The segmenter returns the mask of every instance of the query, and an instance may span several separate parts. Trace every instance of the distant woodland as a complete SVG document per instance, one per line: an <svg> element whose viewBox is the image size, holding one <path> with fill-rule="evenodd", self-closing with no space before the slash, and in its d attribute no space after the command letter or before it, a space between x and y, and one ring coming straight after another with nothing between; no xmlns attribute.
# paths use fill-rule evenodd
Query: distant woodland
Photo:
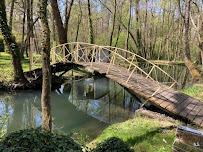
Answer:
<svg viewBox="0 0 203 152"><path fill-rule="evenodd" d="M203 62L203 0L116 0L48 0L47 17L49 23L51 46L55 40L59 44L78 41L92 43L100 45L105 45L118 47L127 49L147 59L177 61L184 61L195 79L198 71L191 71L195 68L193 63L201 65ZM38 38L40 40L36 40L35 45L40 46L40 41L43 37L43 33L39 16L39 0L6 0L5 2L7 19L8 24L16 41L19 45L21 49L21 56L29 56L29 49L30 37Z"/></svg>

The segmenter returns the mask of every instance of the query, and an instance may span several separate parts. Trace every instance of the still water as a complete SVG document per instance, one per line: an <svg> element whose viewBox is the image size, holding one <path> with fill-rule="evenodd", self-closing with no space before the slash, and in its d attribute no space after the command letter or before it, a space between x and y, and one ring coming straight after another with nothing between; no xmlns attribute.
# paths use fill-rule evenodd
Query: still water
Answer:
<svg viewBox="0 0 203 152"><path fill-rule="evenodd" d="M192 78L189 72L189 71L186 66L176 65L156 65L162 69L177 81L178 84L174 86L175 89L180 90L192 85ZM171 79L162 72L159 70L158 70L155 68L152 72L150 76L155 80L156 80L165 84L166 85L170 86L173 82ZM139 63L139 66L145 71L149 73L152 67L152 65L151 64L147 64Z"/></svg>
<svg viewBox="0 0 203 152"><path fill-rule="evenodd" d="M111 124L124 121L128 119L133 117L134 111L140 107L140 103L138 99L129 94L125 89L115 82L110 80L105 77L93 77L91 78L69 82L64 83L61 88L57 89L51 93L52 114L53 120L53 130L55 131L62 132L68 134L74 131L81 131L86 134L91 138L94 138L98 135L107 127ZM6 125L7 133L21 129L41 126L42 122L41 117L42 116L41 109L40 101L41 95L41 91L26 91L22 92L18 92L14 94L6 94L0 95L0 115L2 116L9 115L9 119Z"/></svg>

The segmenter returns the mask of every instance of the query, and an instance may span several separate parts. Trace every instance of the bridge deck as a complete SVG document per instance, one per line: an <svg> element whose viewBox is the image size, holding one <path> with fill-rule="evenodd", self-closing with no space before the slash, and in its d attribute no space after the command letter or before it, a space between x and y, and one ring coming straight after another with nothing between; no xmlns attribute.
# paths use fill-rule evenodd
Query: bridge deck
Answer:
<svg viewBox="0 0 203 152"><path fill-rule="evenodd" d="M140 95L144 98L149 100L149 102L155 105L168 112L187 119L188 120L198 125L199 126L203 127L203 102L200 101L191 97L166 86L167 85L161 85L161 89L160 86L156 82L149 79L147 79L140 75L134 73L131 78L126 84L126 82L128 78L131 73L125 68L118 65L111 65L111 66L107 75L106 76L111 79L117 82L130 90L132 93ZM106 69L108 69L109 63L104 63L94 62L91 68L98 72L102 74L106 74ZM87 63L81 62L77 64L79 64L83 66L90 66L91 64L92 63ZM151 95L159 88L160 88L160 90L153 96Z"/></svg>

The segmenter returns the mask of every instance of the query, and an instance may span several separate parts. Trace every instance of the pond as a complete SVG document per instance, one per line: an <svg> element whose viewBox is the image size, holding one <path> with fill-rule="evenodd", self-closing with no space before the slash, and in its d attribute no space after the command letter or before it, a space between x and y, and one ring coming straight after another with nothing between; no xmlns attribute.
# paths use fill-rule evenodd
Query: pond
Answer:
<svg viewBox="0 0 203 152"><path fill-rule="evenodd" d="M61 85L61 87L51 92L52 115L53 119L53 130L57 132L62 132L66 134L73 132L81 132L87 135L92 139L97 137L107 127L112 124L125 121L133 117L135 110L140 108L141 104L140 100L136 96L132 95L117 83L103 76L96 76L80 80L68 81ZM0 95L0 115L2 116L9 115L9 120L6 124L7 133L18 130L31 127L35 128L42 125L41 115L42 117L41 108L41 91L35 91L22 91L10 94L9 93ZM190 75L185 66L178 66L158 65L178 81L177 89L181 89L190 84L191 80ZM158 73L152 73L152 77L157 78L162 82L166 81L162 75ZM149 65L142 65L143 67L150 70ZM153 110L158 111L153 106Z"/></svg>
<svg viewBox="0 0 203 152"><path fill-rule="evenodd" d="M62 86L51 93L52 114L53 120L53 130L58 132L62 132L66 134L73 132L82 132L86 134L91 138L95 138L107 127L111 124L124 121L132 117L136 109L140 108L140 104L139 99L133 96L129 93L121 86L115 82L103 76L99 76L76 81L71 81L64 83ZM31 127L35 128L41 126L42 122L41 117L42 116L41 109L41 104L40 100L41 96L41 91L23 91L12 94L5 94L0 96L0 115L5 116L7 112L9 116L9 120L6 125L7 133L18 130Z"/></svg>

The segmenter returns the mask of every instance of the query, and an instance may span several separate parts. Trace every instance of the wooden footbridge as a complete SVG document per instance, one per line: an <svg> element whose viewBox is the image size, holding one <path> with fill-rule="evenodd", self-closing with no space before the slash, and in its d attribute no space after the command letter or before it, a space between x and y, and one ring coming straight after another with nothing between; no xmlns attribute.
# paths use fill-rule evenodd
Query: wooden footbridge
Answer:
<svg viewBox="0 0 203 152"><path fill-rule="evenodd" d="M89 67L96 71L117 82L123 86L130 90L130 92L136 95L143 97L146 101L143 105L149 102L154 105L162 109L167 112L181 117L203 128L203 102L199 101L172 88L179 84L167 73L159 67L142 57L136 54L126 50L118 48L106 46L101 46L85 43L75 42L73 43L69 43L53 47L51 51L52 57L52 64L60 62L67 63L71 62L85 67ZM149 66L147 68L143 68L142 64L146 64ZM158 81L157 75L161 75L162 79Z"/></svg>

